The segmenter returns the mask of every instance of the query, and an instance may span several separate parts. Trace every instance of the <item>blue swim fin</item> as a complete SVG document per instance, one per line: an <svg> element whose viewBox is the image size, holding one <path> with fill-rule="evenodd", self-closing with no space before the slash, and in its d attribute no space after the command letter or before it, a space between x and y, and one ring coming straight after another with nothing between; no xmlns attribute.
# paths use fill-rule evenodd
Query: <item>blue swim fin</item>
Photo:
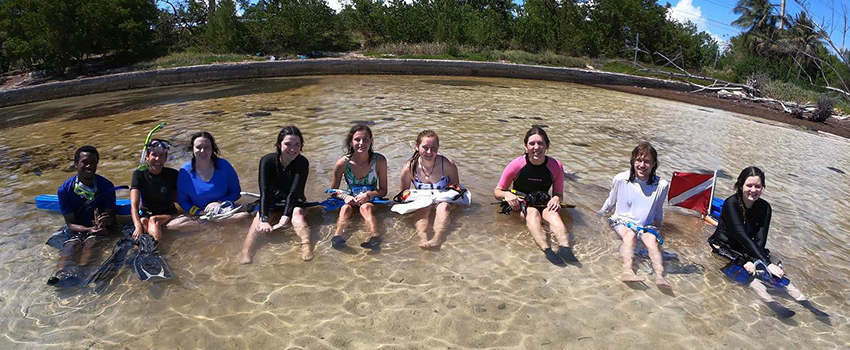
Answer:
<svg viewBox="0 0 850 350"><path fill-rule="evenodd" d="M725 266L721 270L726 276L733 280L743 284L747 285L752 282L755 277L751 275L741 266L730 262Z"/></svg>
<svg viewBox="0 0 850 350"><path fill-rule="evenodd" d="M157 243L151 235L145 233L140 236L138 241L139 245L139 252L134 261L134 267L141 281L145 281L150 279L159 280L171 279L171 273L165 261L157 250Z"/></svg>

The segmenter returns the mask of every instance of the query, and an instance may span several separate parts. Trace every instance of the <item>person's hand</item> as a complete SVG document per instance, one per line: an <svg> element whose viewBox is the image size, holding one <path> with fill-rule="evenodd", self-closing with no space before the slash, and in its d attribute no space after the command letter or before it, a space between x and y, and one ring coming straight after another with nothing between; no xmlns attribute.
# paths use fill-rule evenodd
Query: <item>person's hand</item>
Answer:
<svg viewBox="0 0 850 350"><path fill-rule="evenodd" d="M782 268L772 263L767 266L767 270L773 275L777 277L781 278L784 276L784 272Z"/></svg>
<svg viewBox="0 0 850 350"><path fill-rule="evenodd" d="M752 262L748 262L743 265L743 266L747 272L754 276L755 273L755 264Z"/></svg>
<svg viewBox="0 0 850 350"><path fill-rule="evenodd" d="M515 194L508 192L505 195L504 200L509 204L513 211L517 211L521 210L520 202L519 198Z"/></svg>
<svg viewBox="0 0 850 350"><path fill-rule="evenodd" d="M280 220L277 224L272 227L272 230L276 230L285 226L290 223L291 219L291 218L286 216L282 216Z"/></svg>
<svg viewBox="0 0 850 350"><path fill-rule="evenodd" d="M551 211L557 212L561 209L560 202L560 198L557 196L553 196L549 201L547 204L547 208Z"/></svg>
<svg viewBox="0 0 850 350"><path fill-rule="evenodd" d="M606 211L602 210L601 208L600 210L596 212L597 217L602 218L606 215Z"/></svg>
<svg viewBox="0 0 850 350"><path fill-rule="evenodd" d="M354 197L354 202L358 205L362 205L369 202L370 198L366 192L362 193L361 193Z"/></svg>
<svg viewBox="0 0 850 350"><path fill-rule="evenodd" d="M210 202L206 207L205 206L204 213L208 214L217 212L221 207L221 203L213 201L214 202Z"/></svg>
<svg viewBox="0 0 850 350"><path fill-rule="evenodd" d="M355 200L355 197L350 195L343 195L342 198L343 202L348 205L352 206L357 204Z"/></svg>
<svg viewBox="0 0 850 350"><path fill-rule="evenodd" d="M259 226L257 228L257 232L260 233L267 233L272 231L273 229L273 227L267 222L260 222Z"/></svg>
<svg viewBox="0 0 850 350"><path fill-rule="evenodd" d="M136 227L133 232L132 237L134 240L138 240L141 235L143 231L141 227Z"/></svg>

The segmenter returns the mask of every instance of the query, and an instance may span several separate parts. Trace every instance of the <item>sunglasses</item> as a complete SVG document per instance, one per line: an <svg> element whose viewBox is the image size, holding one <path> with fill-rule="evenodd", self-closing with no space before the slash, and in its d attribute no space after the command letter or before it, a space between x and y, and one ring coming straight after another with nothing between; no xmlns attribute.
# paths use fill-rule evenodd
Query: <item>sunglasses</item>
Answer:
<svg viewBox="0 0 850 350"><path fill-rule="evenodd" d="M150 149L155 148L161 148L166 150L170 149L170 145L171 146L169 142L164 140L153 140L148 143L147 147Z"/></svg>

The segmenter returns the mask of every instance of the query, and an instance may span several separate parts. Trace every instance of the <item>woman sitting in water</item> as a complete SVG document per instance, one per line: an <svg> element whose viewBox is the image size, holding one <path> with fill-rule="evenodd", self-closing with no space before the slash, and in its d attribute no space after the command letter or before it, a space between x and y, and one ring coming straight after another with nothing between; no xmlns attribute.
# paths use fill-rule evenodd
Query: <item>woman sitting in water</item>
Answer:
<svg viewBox="0 0 850 350"><path fill-rule="evenodd" d="M369 200L386 196L387 192L387 161L384 156L373 151L373 137L371 129L364 125L355 125L350 130L344 141L344 147L347 153L335 163L331 185L331 189L339 189L342 180L346 182L347 190L332 193L333 197L343 200L345 204L341 207L336 230L332 239L332 244L335 249L344 249L346 240L343 236L344 230L348 227L350 218L356 207L364 219L371 234L367 242L361 243L362 248L378 249L380 245L380 235L373 212L374 204Z"/></svg>
<svg viewBox="0 0 850 350"><path fill-rule="evenodd" d="M769 295L763 282L787 291L796 301L820 317L828 317L828 315L814 307L796 286L785 278L781 262L771 259L770 250L765 249L772 210L768 202L760 198L765 186L765 175L758 167L748 167L741 172L734 186L735 193L725 200L715 233L707 240L714 253L730 260L730 264L722 269L728 275L746 284L780 317L790 317L796 314L778 303ZM749 275L738 273L742 267Z"/></svg>
<svg viewBox="0 0 850 350"><path fill-rule="evenodd" d="M534 126L526 134L524 141L526 153L510 162L504 171L494 191L495 199L504 201L508 207L502 212L516 211L524 218L534 240L551 263L558 265L578 262L570 246L566 228L559 214L563 194L564 176L563 167L559 161L545 155L550 145L550 141L546 133L542 128ZM542 226L543 221L548 223L559 244L558 251L554 252L550 247ZM551 196L547 192L552 188Z"/></svg>
<svg viewBox="0 0 850 350"><path fill-rule="evenodd" d="M619 173L613 178L610 194L598 213L601 217L616 206L615 214L608 220L612 227L622 239L623 243L620 248L620 255L623 260L623 269L622 280L626 282L638 282L644 279L636 276L632 268L636 239L640 239L646 247L656 276L655 282L658 287L670 287L663 275L664 270L660 246L663 242L658 229L663 219L663 205L666 199L669 188L669 183L655 175L658 166L657 157L657 151L649 142L642 142L633 149L630 162L631 166L630 170Z"/></svg>
<svg viewBox="0 0 850 350"><path fill-rule="evenodd" d="M175 205L177 194L177 183L178 171L174 169L165 167L171 143L158 139L153 139L146 145L145 158L147 169L143 170L135 170L132 176L130 196L131 204L131 215L135 228L132 238L137 239L145 232L151 235L158 242L161 238L164 227L172 229L180 225L182 220L172 221L177 212Z"/></svg>
<svg viewBox="0 0 850 350"><path fill-rule="evenodd" d="M309 171L309 162L301 153L304 142L303 137L299 129L294 126L286 126L280 131L275 145L277 152L268 154L261 158L259 165L260 208L248 232L240 257L240 262L244 264L251 264L254 251L254 247L257 236L270 232L274 229L291 223L301 242L301 257L305 262L313 259L313 250L309 228L305 219L303 205L306 201L304 191ZM271 225L276 222L275 227Z"/></svg>
<svg viewBox="0 0 850 350"><path fill-rule="evenodd" d="M436 133L431 130L424 130L417 136L415 150L413 155L403 168L401 172L400 187L402 191L408 188L412 184L415 189L426 189L445 190L451 184L459 184L458 169L452 160L438 153L439 139ZM425 249L439 247L442 243L444 233L449 221L449 214L452 207L447 201L436 204L436 215L434 223L434 238L428 239L429 215L431 211L431 206L416 210L416 227L420 240L419 247ZM440 173L435 172L438 168Z"/></svg>
<svg viewBox="0 0 850 350"><path fill-rule="evenodd" d="M193 155L192 160L181 167L178 177L178 203L184 211L194 217L218 212L226 202L232 203L240 198L241 189L238 176L234 169L228 161L219 157L219 149L212 135L207 132L199 132L192 135L190 139ZM241 212L231 217L230 220L236 220L248 217L249 213Z"/></svg>

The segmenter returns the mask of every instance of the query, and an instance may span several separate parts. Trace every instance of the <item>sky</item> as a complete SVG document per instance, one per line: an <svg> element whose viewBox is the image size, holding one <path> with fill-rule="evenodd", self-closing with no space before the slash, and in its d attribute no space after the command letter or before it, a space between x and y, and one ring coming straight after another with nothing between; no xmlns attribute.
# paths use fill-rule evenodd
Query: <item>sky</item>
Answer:
<svg viewBox="0 0 850 350"><path fill-rule="evenodd" d="M695 23L699 30L709 32L722 46L728 43L729 39L741 33L742 29L731 25L731 22L737 19L738 15L732 12L738 0L658 0L658 4L670 3L671 9L668 15L672 18L683 22L689 20ZM831 32L832 41L840 48L850 46L850 36L842 32L844 13L842 3L847 0L799 0L804 2L817 22L826 25L827 32ZM786 0L786 14L793 17L802 11L802 7L794 0ZM325 0L331 8L339 12L348 0ZM778 8L782 0L771 0ZM521 5L525 0L512 0ZM850 17L850 4L844 4L847 8ZM257 0L251 0L252 4Z"/></svg>
<svg viewBox="0 0 850 350"><path fill-rule="evenodd" d="M742 29L730 24L740 16L731 11L737 5L737 0L668 0L672 8L668 14L671 18L681 21L690 20L696 24L699 30L708 32L719 41L728 43L729 39L741 33ZM831 38L837 47L847 47L850 43L850 38L842 33L844 11L842 7L842 0L807 0L806 4L816 22L828 25L826 28L828 32L832 29ZM786 0L786 15L796 16L803 8L793 0ZM771 0L777 7L781 4L781 0ZM850 15L850 4L847 4L848 17Z"/></svg>

